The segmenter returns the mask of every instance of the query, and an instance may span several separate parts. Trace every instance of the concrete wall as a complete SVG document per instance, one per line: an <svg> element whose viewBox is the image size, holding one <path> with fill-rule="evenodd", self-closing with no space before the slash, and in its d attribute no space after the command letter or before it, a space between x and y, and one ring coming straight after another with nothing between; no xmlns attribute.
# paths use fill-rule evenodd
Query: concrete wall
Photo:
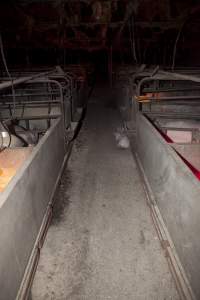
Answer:
<svg viewBox="0 0 200 300"><path fill-rule="evenodd" d="M51 197L64 157L64 139L62 122L59 118L45 135L34 149L31 155L16 174L0 197L0 300L11 300L15 299L18 290L27 264L41 225L49 201Z"/></svg>
<svg viewBox="0 0 200 300"><path fill-rule="evenodd" d="M165 223L173 241L178 254L197 299L200 299L200 241L199 237L200 227L200 182L194 176L188 168L169 145L165 142L158 132L142 114L138 113L137 120L137 152L141 163L157 202Z"/></svg>

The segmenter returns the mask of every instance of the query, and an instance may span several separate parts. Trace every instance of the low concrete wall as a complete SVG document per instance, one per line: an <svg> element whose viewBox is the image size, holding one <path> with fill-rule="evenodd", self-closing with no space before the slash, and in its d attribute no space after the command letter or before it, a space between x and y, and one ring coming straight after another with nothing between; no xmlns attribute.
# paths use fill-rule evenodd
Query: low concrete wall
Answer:
<svg viewBox="0 0 200 300"><path fill-rule="evenodd" d="M35 242L48 204L52 195L59 172L63 162L65 152L64 149L64 138L62 121L59 118L45 135L34 149L29 157L8 185L4 192L0 196L0 282L0 299L5 300L13 300L16 296Z"/></svg>
<svg viewBox="0 0 200 300"><path fill-rule="evenodd" d="M200 183L171 147L166 143L158 132L146 118L142 114L138 113L137 120L137 153L145 173L155 197L156 201L180 259L197 299L200 299L200 287L199 283L200 273L200 241L199 237L200 227Z"/></svg>

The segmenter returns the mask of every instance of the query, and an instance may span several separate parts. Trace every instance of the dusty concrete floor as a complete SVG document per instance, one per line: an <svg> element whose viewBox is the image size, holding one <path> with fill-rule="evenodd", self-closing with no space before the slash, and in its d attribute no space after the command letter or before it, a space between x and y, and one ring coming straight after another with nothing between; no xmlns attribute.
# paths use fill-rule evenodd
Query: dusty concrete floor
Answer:
<svg viewBox="0 0 200 300"><path fill-rule="evenodd" d="M176 289L152 222L136 164L130 150L121 150L116 147L113 133L120 124L120 118L116 110L110 103L106 104L105 98L99 97L98 90L94 94L88 110L87 119L74 146L72 155L62 181L56 205L54 217L45 242L32 290L32 300L54 299L61 300L105 300L109 299L118 300L156 300L179 299Z"/></svg>

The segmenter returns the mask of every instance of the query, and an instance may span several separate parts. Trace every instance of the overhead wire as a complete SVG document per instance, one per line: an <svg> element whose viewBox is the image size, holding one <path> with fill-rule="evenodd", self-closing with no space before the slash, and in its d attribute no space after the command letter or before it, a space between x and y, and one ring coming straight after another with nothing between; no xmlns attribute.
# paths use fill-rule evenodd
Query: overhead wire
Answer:
<svg viewBox="0 0 200 300"><path fill-rule="evenodd" d="M133 55L136 63L138 63L136 50L136 46L135 31L135 20L134 16L135 18L134 13L131 18L131 22L132 34L133 50Z"/></svg>
<svg viewBox="0 0 200 300"><path fill-rule="evenodd" d="M172 67L171 66L172 71L174 71L176 58L177 46L179 40L185 24L187 20L185 20L181 25L179 29L178 34L177 34L174 46L173 52Z"/></svg>
<svg viewBox="0 0 200 300"><path fill-rule="evenodd" d="M129 22L128 20L129 30L130 39L131 47L131 51L134 61L137 63L136 45L135 36L134 18L134 14L133 13L130 17Z"/></svg>

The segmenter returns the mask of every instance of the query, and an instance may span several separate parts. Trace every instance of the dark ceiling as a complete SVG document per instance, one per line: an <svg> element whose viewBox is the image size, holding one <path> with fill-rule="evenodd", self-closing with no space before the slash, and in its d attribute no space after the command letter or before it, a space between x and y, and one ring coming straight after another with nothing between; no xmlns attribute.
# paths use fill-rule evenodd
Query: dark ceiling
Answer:
<svg viewBox="0 0 200 300"><path fill-rule="evenodd" d="M39 49L69 49L75 51L80 51L81 49L90 53L99 50L112 51L121 55L125 55L141 62L150 61L154 63L170 64L173 59L174 51L175 46L178 54L178 59L183 59L184 55L191 57L195 60L200 48L200 43L198 37L200 26L200 6L197 1L189 0L137 0L133 1L123 0L91 1L92 0L44 1L32 1L1 1L0 8L0 28L4 44L7 49Z"/></svg>

